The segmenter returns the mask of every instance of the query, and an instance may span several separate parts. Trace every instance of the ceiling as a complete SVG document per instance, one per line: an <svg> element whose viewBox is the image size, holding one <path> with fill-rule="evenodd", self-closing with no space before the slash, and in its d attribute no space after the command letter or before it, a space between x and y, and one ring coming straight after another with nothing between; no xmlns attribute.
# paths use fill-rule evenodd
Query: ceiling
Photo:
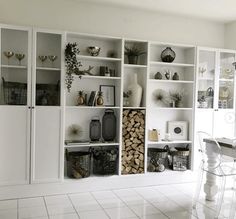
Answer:
<svg viewBox="0 0 236 219"><path fill-rule="evenodd" d="M236 20L236 0L80 0L82 1L117 6L142 9L154 11L171 14L194 17L211 20L225 23Z"/></svg>

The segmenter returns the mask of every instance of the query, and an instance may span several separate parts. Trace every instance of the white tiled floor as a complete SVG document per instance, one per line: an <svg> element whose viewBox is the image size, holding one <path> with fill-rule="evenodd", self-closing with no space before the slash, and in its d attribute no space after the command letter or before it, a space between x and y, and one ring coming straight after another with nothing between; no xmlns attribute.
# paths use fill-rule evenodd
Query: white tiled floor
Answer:
<svg viewBox="0 0 236 219"><path fill-rule="evenodd" d="M0 201L0 219L27 219L31 218L38 219L121 219L125 218L132 219L195 219L209 219L213 218L214 212L214 203L205 201L203 196L197 206L197 210L192 211L193 184L176 184L172 185L135 188L116 190L112 190L61 195L38 197L14 200ZM228 219L229 207L228 195L226 194L224 202L225 203L220 218ZM230 190L229 195L233 192Z"/></svg>

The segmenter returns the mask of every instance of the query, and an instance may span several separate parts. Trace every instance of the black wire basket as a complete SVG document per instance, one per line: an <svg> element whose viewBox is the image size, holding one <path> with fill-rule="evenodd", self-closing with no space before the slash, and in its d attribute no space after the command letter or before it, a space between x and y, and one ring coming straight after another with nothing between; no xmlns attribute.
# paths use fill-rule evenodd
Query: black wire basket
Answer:
<svg viewBox="0 0 236 219"><path fill-rule="evenodd" d="M4 104L9 105L27 105L27 84L25 83L15 82L5 81L4 77L2 77L3 88L4 100Z"/></svg>
<svg viewBox="0 0 236 219"><path fill-rule="evenodd" d="M70 178L76 178L78 179L88 177L90 176L91 160L91 152L89 151L78 151L68 152L67 148L65 152L67 163L67 176Z"/></svg>
<svg viewBox="0 0 236 219"><path fill-rule="evenodd" d="M118 150L116 147L108 148L100 147L102 148L99 148L93 149L93 173L97 175L110 175L117 174L118 172Z"/></svg>

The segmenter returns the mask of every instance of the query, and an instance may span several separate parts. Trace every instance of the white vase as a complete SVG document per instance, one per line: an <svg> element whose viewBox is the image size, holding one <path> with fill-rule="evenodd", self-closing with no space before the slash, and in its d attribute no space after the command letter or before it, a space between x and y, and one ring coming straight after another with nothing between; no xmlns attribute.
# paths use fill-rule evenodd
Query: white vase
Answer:
<svg viewBox="0 0 236 219"><path fill-rule="evenodd" d="M137 74L135 73L131 79L131 82L129 86L128 85L128 90L132 92L131 93L129 101L129 105L132 107L140 107L142 96L142 87L138 84L137 79Z"/></svg>

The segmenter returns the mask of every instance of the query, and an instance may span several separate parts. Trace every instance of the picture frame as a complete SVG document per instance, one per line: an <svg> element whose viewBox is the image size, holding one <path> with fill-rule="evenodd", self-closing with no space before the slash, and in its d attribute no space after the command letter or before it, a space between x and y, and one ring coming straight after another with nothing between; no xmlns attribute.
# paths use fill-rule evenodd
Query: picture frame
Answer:
<svg viewBox="0 0 236 219"><path fill-rule="evenodd" d="M100 85L100 90L103 94L104 106L115 106L115 86L111 85Z"/></svg>
<svg viewBox="0 0 236 219"><path fill-rule="evenodd" d="M188 122L186 121L168 121L168 133L170 134L171 140L188 140Z"/></svg>

